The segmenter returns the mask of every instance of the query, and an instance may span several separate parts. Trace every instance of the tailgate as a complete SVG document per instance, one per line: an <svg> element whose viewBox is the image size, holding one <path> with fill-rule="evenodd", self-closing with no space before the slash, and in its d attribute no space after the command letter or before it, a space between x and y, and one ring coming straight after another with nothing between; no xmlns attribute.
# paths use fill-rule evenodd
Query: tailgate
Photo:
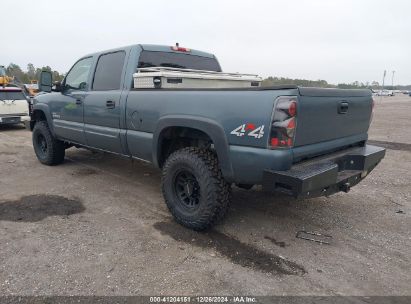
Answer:
<svg viewBox="0 0 411 304"><path fill-rule="evenodd" d="M333 89L311 88L299 88L298 115L294 147L308 145L366 133L370 123L372 111L372 96L370 90L351 90Z"/></svg>
<svg viewBox="0 0 411 304"><path fill-rule="evenodd" d="M0 101L0 116L11 116L9 115L21 116L28 115L29 110L27 101L25 100L2 100L4 101Z"/></svg>

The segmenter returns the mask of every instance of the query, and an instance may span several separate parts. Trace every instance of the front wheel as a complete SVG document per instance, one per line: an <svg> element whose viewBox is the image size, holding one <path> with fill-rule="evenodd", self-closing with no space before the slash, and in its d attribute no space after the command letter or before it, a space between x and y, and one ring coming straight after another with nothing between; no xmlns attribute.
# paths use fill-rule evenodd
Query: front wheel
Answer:
<svg viewBox="0 0 411 304"><path fill-rule="evenodd" d="M35 125L33 130L32 137L33 145L35 153L38 159L42 164L49 165L56 165L62 163L64 160L65 154L65 150L64 143L54 138L46 122L44 121L38 121Z"/></svg>
<svg viewBox="0 0 411 304"><path fill-rule="evenodd" d="M175 218L177 222L188 228L199 231L207 229L214 225L218 220L223 218L228 210L230 199L230 186L224 179L218 165L218 161L215 155L212 151L189 147L177 151L171 154L167 160L163 168L162 181L162 189L164 198L168 208Z"/></svg>

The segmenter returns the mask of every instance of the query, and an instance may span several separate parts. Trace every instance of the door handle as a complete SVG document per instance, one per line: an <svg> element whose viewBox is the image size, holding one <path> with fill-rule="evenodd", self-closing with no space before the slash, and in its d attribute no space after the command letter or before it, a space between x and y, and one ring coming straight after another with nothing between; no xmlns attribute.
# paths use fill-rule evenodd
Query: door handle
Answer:
<svg viewBox="0 0 411 304"><path fill-rule="evenodd" d="M106 107L110 109L116 108L115 107L115 101L108 100L107 102L106 100Z"/></svg>
<svg viewBox="0 0 411 304"><path fill-rule="evenodd" d="M82 104L82 100L80 99L76 99L75 103L78 105Z"/></svg>

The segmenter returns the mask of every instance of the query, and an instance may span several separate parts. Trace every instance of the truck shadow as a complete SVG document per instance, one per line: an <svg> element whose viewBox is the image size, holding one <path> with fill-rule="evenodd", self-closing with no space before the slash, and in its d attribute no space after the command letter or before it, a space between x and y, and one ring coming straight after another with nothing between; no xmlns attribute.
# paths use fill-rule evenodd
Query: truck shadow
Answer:
<svg viewBox="0 0 411 304"><path fill-rule="evenodd" d="M279 226L291 223L296 227L307 226L318 227L323 225L323 220L313 217L312 214L328 214L328 216L333 216L329 210L337 207L336 206L330 207L324 199L313 199L307 200L295 199L285 195L265 192L261 190L261 187L255 186L250 190L244 190L233 186L231 207L226 221L221 222L222 226L226 223L236 223L237 227L244 221L249 222L249 226L257 218L259 222L276 222ZM120 177L123 182L125 181L135 185L135 191L142 191L147 195L158 198L151 202L154 209L158 208L163 209L166 213L165 205L161 196L161 171L155 168L150 164L136 160L132 162L130 160L116 156L99 152L95 153L85 150L70 149L68 156L64 165L73 168L73 175L80 175L86 178L90 178L85 173L91 173L89 168L94 168L102 176L109 174L114 175L113 179L119 182ZM84 168L78 167L79 163L86 166ZM261 223L255 226L259 227ZM84 170L84 174L80 174Z"/></svg>
<svg viewBox="0 0 411 304"><path fill-rule="evenodd" d="M73 214L84 212L85 208L81 201L66 198L61 196L51 195L31 195L29 196L25 196L19 199L20 200L0 202L0 221L29 222L38 222L50 216L69 216Z"/></svg>
<svg viewBox="0 0 411 304"><path fill-rule="evenodd" d="M83 167L95 169L99 174L79 176L85 179L94 178L100 182L110 177L113 181L113 187L126 188L129 194L135 193L142 198L139 202L119 199L117 203L123 203L128 205L143 204L138 207L147 212L154 221L153 228L179 242L215 252L219 255L228 259L235 264L261 272L282 275L303 275L307 272L302 264L285 257L291 248L295 248L296 242L302 243L296 239L296 233L301 230L314 231L330 234L338 230L338 226L346 222L341 208L330 200L323 198L306 200L296 199L284 195L265 192L256 186L249 190L245 190L233 186L231 207L226 218L217 224L215 229L205 232L194 232L176 223L169 214L161 194L161 172L148 163L137 161L133 161L102 153L91 153L91 151L70 149L64 166L76 173ZM138 217L145 213L140 211L138 215L132 215ZM313 246L309 243L304 246Z"/></svg>
<svg viewBox="0 0 411 304"><path fill-rule="evenodd" d="M264 238L281 247L284 236L286 238L295 237L295 233L300 230L316 231L321 233L330 233L337 231L343 227L349 227L351 219L345 215L352 214L354 207L350 204L345 204L341 198L336 196L307 199L298 199L280 194L265 192L256 186L251 190L244 190L233 187L233 191L231 208L227 218L223 225L233 226L237 223L242 223L243 229L253 229L257 232L261 229L265 230ZM352 200L348 195L347 199Z"/></svg>
<svg viewBox="0 0 411 304"><path fill-rule="evenodd" d="M273 215L284 217L292 216L291 211L298 203L300 206L303 200L298 200L292 197L283 194L277 193L272 193L263 191L260 186L254 186L252 190L247 190L239 189L233 186L232 193L233 208L235 208L239 213L246 209L250 208L260 213L264 213L267 215Z"/></svg>
<svg viewBox="0 0 411 304"><path fill-rule="evenodd" d="M300 265L283 257L262 250L252 245L243 242L233 237L215 230L211 230L207 232L203 233L196 232L185 228L174 222L158 222L154 224L154 228L164 235L168 235L176 241L186 243L204 249L214 250L220 255L228 259L233 263L248 268L265 273L284 275L304 275L307 271Z"/></svg>

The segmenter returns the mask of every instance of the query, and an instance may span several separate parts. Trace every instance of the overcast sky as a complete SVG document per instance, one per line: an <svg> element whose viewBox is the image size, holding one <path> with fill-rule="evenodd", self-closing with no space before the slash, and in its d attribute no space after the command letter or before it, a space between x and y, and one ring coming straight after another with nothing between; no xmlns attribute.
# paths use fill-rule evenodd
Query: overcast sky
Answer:
<svg viewBox="0 0 411 304"><path fill-rule="evenodd" d="M12 0L1 3L1 16L0 64L7 65L12 62L24 67L30 62L37 66L48 65L61 72L67 72L76 59L88 53L130 44L143 43L171 45L179 41L181 46L212 52L217 55L223 70L230 72L243 72L314 80L323 79L331 83L360 81L365 82L375 80L381 82L384 68L388 71L386 83L391 84L391 71L396 70L394 82L398 84L411 84L411 0L405 0L207 0L159 0L129 1L123 0L97 1L77 0L55 1L50 0L34 1Z"/></svg>

